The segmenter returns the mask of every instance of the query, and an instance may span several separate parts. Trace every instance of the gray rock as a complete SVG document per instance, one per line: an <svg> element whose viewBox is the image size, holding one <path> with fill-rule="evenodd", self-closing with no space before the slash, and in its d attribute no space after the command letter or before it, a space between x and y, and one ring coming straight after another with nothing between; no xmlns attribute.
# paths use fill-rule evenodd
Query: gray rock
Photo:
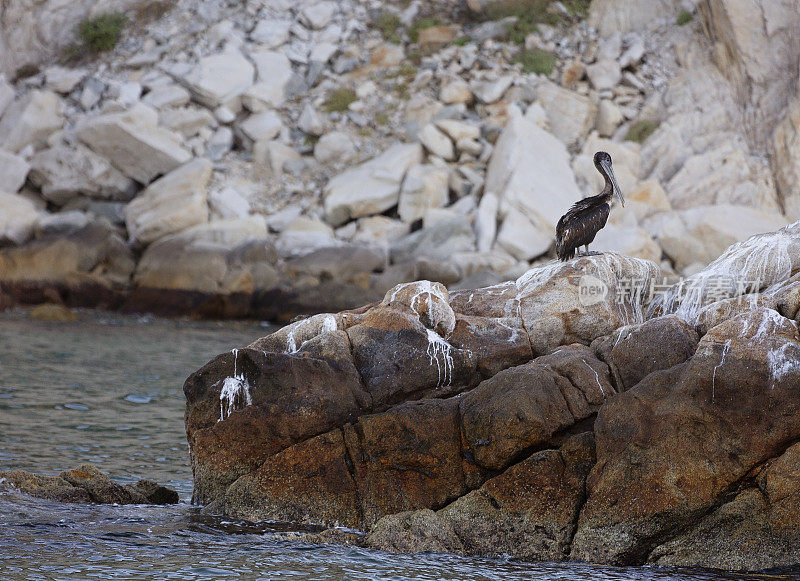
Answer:
<svg viewBox="0 0 800 581"><path fill-rule="evenodd" d="M19 195L0 191L0 246L11 245L21 245L28 241L33 234L34 226L39 217L39 211L31 201Z"/></svg>
<svg viewBox="0 0 800 581"><path fill-rule="evenodd" d="M126 207L126 222L129 238L142 244L148 244L160 238L208 221L208 211L206 187L211 177L211 163L204 159L195 159L171 172L154 182Z"/></svg>
<svg viewBox="0 0 800 581"><path fill-rule="evenodd" d="M464 216L460 216L455 218L437 223L429 228L424 228L407 236L391 246L390 255L393 263L401 263L423 258L446 261L456 252L466 252L475 250L475 238L469 218Z"/></svg>
<svg viewBox="0 0 800 581"><path fill-rule="evenodd" d="M286 20L260 20L250 34L251 40L267 48L277 48L289 40L289 31L293 22Z"/></svg>
<svg viewBox="0 0 800 581"><path fill-rule="evenodd" d="M14 193L20 190L25 183L30 167L29 163L22 157L8 152L0 148L0 182L4 191Z"/></svg>
<svg viewBox="0 0 800 581"><path fill-rule="evenodd" d="M252 86L254 77L254 66L237 50L233 50L202 58L190 71L179 79L194 95L196 100L211 109L227 103L233 99L240 96Z"/></svg>
<svg viewBox="0 0 800 581"><path fill-rule="evenodd" d="M324 120L310 102L305 104L305 106L298 120L298 125L301 130L308 134L318 136L324 132L325 126Z"/></svg>
<svg viewBox="0 0 800 581"><path fill-rule="evenodd" d="M77 133L80 139L98 154L105 157L126 175L146 185L156 176L167 173L191 159L191 154L180 145L180 138L157 125L158 115L154 110L141 103L126 111L110 113L82 120L77 127Z"/></svg>
<svg viewBox="0 0 800 581"><path fill-rule="evenodd" d="M107 160L80 143L72 145L61 143L35 154L31 159L31 168L30 179L41 191L43 198L61 207L77 195L83 195L97 199L128 201L133 197L137 189L134 181L124 175Z"/></svg>
<svg viewBox="0 0 800 581"><path fill-rule="evenodd" d="M323 191L326 219L336 227L351 219L379 213L392 207L398 202L401 182L408 168L412 165L421 161L422 149L419 144L403 144L399 143L390 147L379 156L346 171L330 180Z"/></svg>
<svg viewBox="0 0 800 581"><path fill-rule="evenodd" d="M5 149L13 153L17 153L28 145L40 146L54 132L62 127L63 123L61 101L54 92L34 90L19 98L8 106L0 121L0 141Z"/></svg>
<svg viewBox="0 0 800 581"><path fill-rule="evenodd" d="M208 143L206 147L206 156L213 161L219 161L233 148L234 135L233 131L230 127L222 126L215 131Z"/></svg>
<svg viewBox="0 0 800 581"><path fill-rule="evenodd" d="M421 165L413 165L408 171L403 182L399 198L398 213L402 221L409 223L424 217L430 208L436 208L446 205L448 201L448 169L431 165Z"/></svg>

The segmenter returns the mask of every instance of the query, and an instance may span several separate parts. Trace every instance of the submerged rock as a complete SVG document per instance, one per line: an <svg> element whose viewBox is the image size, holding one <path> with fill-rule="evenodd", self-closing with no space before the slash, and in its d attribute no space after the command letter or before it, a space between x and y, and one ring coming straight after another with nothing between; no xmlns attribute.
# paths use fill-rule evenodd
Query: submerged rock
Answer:
<svg viewBox="0 0 800 581"><path fill-rule="evenodd" d="M65 470L57 476L48 476L30 473L20 470L0 471L0 487L10 487L35 497L62 502L110 504L176 504L179 499L177 492L169 488L144 479L135 483L120 485L112 480L95 466L88 464L82 464L71 470Z"/></svg>

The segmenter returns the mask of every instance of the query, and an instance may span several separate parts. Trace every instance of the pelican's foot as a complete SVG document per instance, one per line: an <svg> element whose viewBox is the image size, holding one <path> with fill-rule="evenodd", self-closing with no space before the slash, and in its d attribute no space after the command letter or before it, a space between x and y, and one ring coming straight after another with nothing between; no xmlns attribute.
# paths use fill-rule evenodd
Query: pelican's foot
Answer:
<svg viewBox="0 0 800 581"><path fill-rule="evenodd" d="M580 254L577 256L581 257L596 256L602 255L605 253L598 251L589 251Z"/></svg>

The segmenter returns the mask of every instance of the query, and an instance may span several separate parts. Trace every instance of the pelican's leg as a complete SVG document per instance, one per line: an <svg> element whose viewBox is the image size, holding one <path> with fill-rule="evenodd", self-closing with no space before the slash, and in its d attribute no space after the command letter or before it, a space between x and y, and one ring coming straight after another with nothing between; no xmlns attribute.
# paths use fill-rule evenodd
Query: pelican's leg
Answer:
<svg viewBox="0 0 800 581"><path fill-rule="evenodd" d="M589 251L589 246L588 244L584 245L585 251L586 252L582 255L584 256L590 256L601 255L604 253L597 251Z"/></svg>

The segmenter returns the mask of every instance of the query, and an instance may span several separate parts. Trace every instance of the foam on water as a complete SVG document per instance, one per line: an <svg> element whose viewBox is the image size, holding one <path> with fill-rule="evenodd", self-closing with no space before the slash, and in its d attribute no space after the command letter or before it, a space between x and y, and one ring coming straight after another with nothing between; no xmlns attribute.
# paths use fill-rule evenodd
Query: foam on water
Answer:
<svg viewBox="0 0 800 581"><path fill-rule="evenodd" d="M430 329L426 329L428 341L428 346L426 352L430 359L431 366L435 363L438 372L437 387L447 386L451 385L453 372L453 367L452 346L436 332Z"/></svg>
<svg viewBox="0 0 800 581"><path fill-rule="evenodd" d="M222 388L220 394L220 417L218 421L221 421L230 416L233 411L247 406L252 405L249 382L243 374L238 374L238 349L232 349L231 351L234 355L234 373L233 377L226 377L223 381Z"/></svg>

